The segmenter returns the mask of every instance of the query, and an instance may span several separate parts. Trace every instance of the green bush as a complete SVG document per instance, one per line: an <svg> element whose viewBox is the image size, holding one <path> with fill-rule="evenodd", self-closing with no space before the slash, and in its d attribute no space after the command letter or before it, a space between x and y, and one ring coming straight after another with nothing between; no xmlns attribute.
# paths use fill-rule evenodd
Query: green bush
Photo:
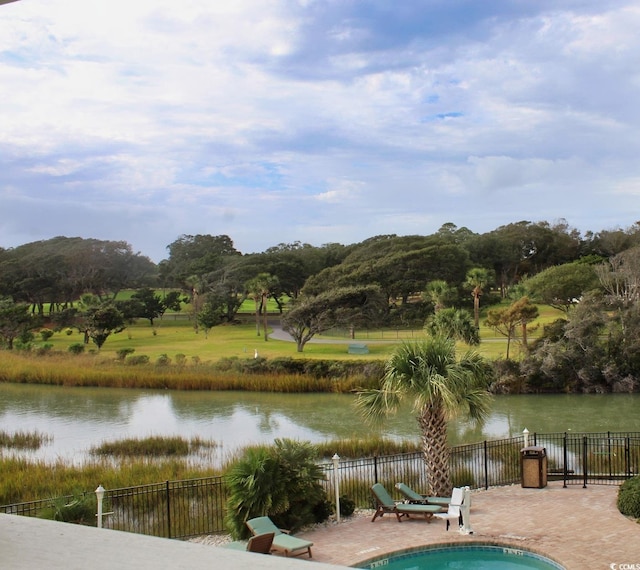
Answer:
<svg viewBox="0 0 640 570"><path fill-rule="evenodd" d="M116 352L118 360L123 361L127 358L126 357L135 352L135 349L130 347L126 347L128 348L123 348L116 351L118 352Z"/></svg>
<svg viewBox="0 0 640 570"><path fill-rule="evenodd" d="M618 494L617 503L618 509L623 515L635 518L640 518L640 476L636 476L626 481L620 486Z"/></svg>
<svg viewBox="0 0 640 570"><path fill-rule="evenodd" d="M340 512L341 516L348 517L352 515L355 510L356 504L354 500L343 494L340 498Z"/></svg>
<svg viewBox="0 0 640 570"><path fill-rule="evenodd" d="M54 345L50 343L46 343L37 347L36 354L40 356L42 356L48 354L52 351L53 346Z"/></svg>
<svg viewBox="0 0 640 570"><path fill-rule="evenodd" d="M39 331L43 342L45 342L49 340L54 333L54 331L50 329L43 329Z"/></svg>
<svg viewBox="0 0 640 570"><path fill-rule="evenodd" d="M229 469L227 479L229 492L228 509L226 520L229 531L235 539L246 538L249 533L244 521L261 516L269 516L278 527L288 529L294 532L307 525L325 520L331 513L331 504L327 500L326 494L319 481L323 479L323 471L316 462L316 452L311 443L277 439L272 447L249 448Z"/></svg>
<svg viewBox="0 0 640 570"><path fill-rule="evenodd" d="M171 363L171 358L165 353L163 353L157 358L156 363L157 366L169 366Z"/></svg>
<svg viewBox="0 0 640 570"><path fill-rule="evenodd" d="M38 513L38 518L94 526L96 525L96 510L97 508L95 495L86 495L79 498L75 498L71 500L64 498L53 500L49 507L44 509Z"/></svg>
<svg viewBox="0 0 640 570"><path fill-rule="evenodd" d="M148 355L136 355L134 356L130 356L126 358L125 363L128 365L143 365L148 364L150 359Z"/></svg>
<svg viewBox="0 0 640 570"><path fill-rule="evenodd" d="M85 348L85 347L84 343L73 343L75 344L71 344L68 348L68 351L73 354L80 354L84 352Z"/></svg>
<svg viewBox="0 0 640 570"><path fill-rule="evenodd" d="M328 519L333 513L335 509L333 503L326 498L315 505L312 510L313 515L315 523L319 523L324 521Z"/></svg>

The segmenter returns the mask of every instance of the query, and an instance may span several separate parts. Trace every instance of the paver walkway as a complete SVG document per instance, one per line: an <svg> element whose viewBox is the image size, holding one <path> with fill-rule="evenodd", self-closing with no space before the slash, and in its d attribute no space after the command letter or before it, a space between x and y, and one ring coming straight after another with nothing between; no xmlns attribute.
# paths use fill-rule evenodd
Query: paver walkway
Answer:
<svg viewBox="0 0 640 570"><path fill-rule="evenodd" d="M460 535L457 530L445 531L445 521L435 520L430 523L421 518L412 518L399 524L394 516L386 515L372 523L370 517L359 517L347 522L318 528L300 535L314 542L313 559L319 562L347 566L391 551L431 544L458 543L473 541L520 547L546 556L560 563L568 570L640 570L640 524L621 515L616 506L618 485L592 485L585 489L580 485L572 485L564 489L561 482L551 482L543 489L523 488L517 485L473 491L470 523L474 533L470 535Z"/></svg>

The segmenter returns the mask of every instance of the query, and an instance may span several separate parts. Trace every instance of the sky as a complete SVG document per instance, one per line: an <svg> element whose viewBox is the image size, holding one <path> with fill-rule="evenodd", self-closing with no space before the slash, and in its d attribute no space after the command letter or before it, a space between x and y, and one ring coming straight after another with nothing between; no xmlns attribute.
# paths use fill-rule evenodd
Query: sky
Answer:
<svg viewBox="0 0 640 570"><path fill-rule="evenodd" d="M156 262L168 257L167 246L183 234L228 235L241 253L261 252L280 243L352 244L380 234L431 235L447 222L482 234L514 221L564 221L582 233L631 227L640 217L640 5L635 0L280 0L91 0L21 0L0 6L0 247L8 248L57 236L123 240Z"/></svg>

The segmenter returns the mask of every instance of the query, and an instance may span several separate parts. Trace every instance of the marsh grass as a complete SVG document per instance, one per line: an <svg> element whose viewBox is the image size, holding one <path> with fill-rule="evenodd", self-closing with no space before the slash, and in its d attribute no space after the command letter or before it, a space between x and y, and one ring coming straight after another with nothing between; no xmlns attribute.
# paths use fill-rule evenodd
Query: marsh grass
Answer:
<svg viewBox="0 0 640 570"><path fill-rule="evenodd" d="M177 436L171 437L152 436L147 438L131 438L110 442L104 442L90 450L91 454L99 456L108 456L120 458L149 457L169 457L173 456L184 457L197 453L204 449L208 449L218 446L217 442L196 437L188 439Z"/></svg>
<svg viewBox="0 0 640 570"><path fill-rule="evenodd" d="M12 449L31 450L37 450L43 445L52 441L51 435L43 434L37 431L31 432L26 432L20 431L13 433L9 433L1 429L0 434L0 447Z"/></svg>
<svg viewBox="0 0 640 570"><path fill-rule="evenodd" d="M172 458L163 460L136 458L114 462L108 458L97 459L79 466L60 460L52 464L41 460L35 461L22 458L0 456L0 504L4 505L61 496L76 495L86 492L91 492L100 484L107 489L115 489L141 485L155 484L161 481L194 479L222 474L219 470L194 464L182 459Z"/></svg>
<svg viewBox="0 0 640 570"><path fill-rule="evenodd" d="M223 467L214 469L203 463L193 462L186 457L216 446L215 442L196 437L189 439L166 437L151 437L138 440L132 439L105 443L100 447L102 452L93 459L80 465L73 465L61 460L52 463L41 460L0 456L0 506L52 497L75 495L93 491L100 483L106 490L158 483L160 481L192 479L221 475L248 450L271 449L269 444L252 445L235 451L229 455ZM358 438L337 440L315 445L320 460L329 460L336 452L343 457L356 457L413 452L415 447L411 442L375 439L370 442ZM189 449L187 456L177 452Z"/></svg>
<svg viewBox="0 0 640 570"><path fill-rule="evenodd" d="M276 374L244 373L240 370L222 370L214 364L174 365L157 366L153 364L129 365L121 361L106 358L101 355L88 354L69 356L65 354L51 354L43 358L28 352L0 351L0 381L5 382L84 387L105 387L183 390L224 390L293 393L318 392L349 392L363 386L367 380L359 376L347 378L316 378L307 374Z"/></svg>
<svg viewBox="0 0 640 570"><path fill-rule="evenodd" d="M349 458L354 459L359 458L419 452L421 450L420 443L408 440L395 440L379 437L373 437L369 439L353 438L336 440L319 443L315 445L321 458L330 459L336 453L342 458Z"/></svg>

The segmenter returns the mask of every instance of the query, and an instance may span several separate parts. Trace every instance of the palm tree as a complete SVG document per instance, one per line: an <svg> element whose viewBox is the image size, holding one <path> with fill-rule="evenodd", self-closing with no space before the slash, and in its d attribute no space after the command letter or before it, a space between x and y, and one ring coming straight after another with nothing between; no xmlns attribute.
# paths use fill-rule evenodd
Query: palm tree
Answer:
<svg viewBox="0 0 640 570"><path fill-rule="evenodd" d="M469 311L452 307L442 309L434 314L427 322L424 329L433 336L442 335L465 343L469 345L478 345L480 342L479 330L474 326L473 318Z"/></svg>
<svg viewBox="0 0 640 570"><path fill-rule="evenodd" d="M427 471L428 493L437 496L448 496L452 488L449 460L450 452L447 440L447 421L461 415L476 421L484 419L489 411L491 396L486 388L490 370L483 358L473 351L466 352L460 359L456 358L455 344L453 340L442 336L435 336L422 341L404 343L396 349L387 362L381 388L363 391L358 394L356 404L367 420L378 422L397 410L402 401L408 399L413 401L413 409L421 431L422 447Z"/></svg>
<svg viewBox="0 0 640 570"><path fill-rule="evenodd" d="M249 294L254 300L255 304L256 326L256 330L257 336L260 336L260 315L263 314L263 324L264 340L268 342L267 325L267 302L269 297L279 284L278 277L267 273L261 273L247 282L245 286Z"/></svg>
<svg viewBox="0 0 640 570"><path fill-rule="evenodd" d="M430 300L434 306L434 310L436 313L455 302L457 298L457 290L451 286L444 280L434 280L429 282L428 282L423 296L426 300Z"/></svg>
<svg viewBox="0 0 640 570"><path fill-rule="evenodd" d="M483 289L490 283L491 277L490 271L483 268L477 267L471 269L467 272L465 284L472 289L471 294L473 298L474 306L474 323L477 329L479 328L480 298L483 293Z"/></svg>

